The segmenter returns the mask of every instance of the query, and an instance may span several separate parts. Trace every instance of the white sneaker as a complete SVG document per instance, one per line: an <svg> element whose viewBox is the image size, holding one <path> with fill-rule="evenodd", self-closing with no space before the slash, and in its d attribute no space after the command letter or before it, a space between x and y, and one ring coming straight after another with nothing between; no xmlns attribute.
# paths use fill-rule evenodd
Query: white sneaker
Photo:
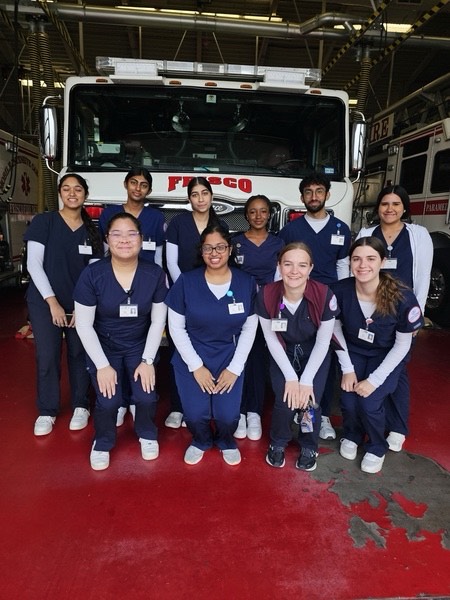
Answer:
<svg viewBox="0 0 450 600"><path fill-rule="evenodd" d="M94 441L90 455L90 464L92 469L97 471L106 469L109 467L110 457L110 453L107 451L98 451L94 450L95 443Z"/></svg>
<svg viewBox="0 0 450 600"><path fill-rule="evenodd" d="M128 409L132 416L133 420L134 421L135 421L136 409L136 405L134 404L130 404L128 408Z"/></svg>
<svg viewBox="0 0 450 600"><path fill-rule="evenodd" d="M232 466L237 465L241 462L241 455L239 449L235 448L237 449L228 449L222 450L223 459L227 464Z"/></svg>
<svg viewBox="0 0 450 600"><path fill-rule="evenodd" d="M364 472L373 474L381 471L385 456L380 457L371 453L365 453L361 465L361 470Z"/></svg>
<svg viewBox="0 0 450 600"><path fill-rule="evenodd" d="M329 417L323 416L321 418L321 423L319 435L320 438L325 440L330 439L335 439L336 437L336 433L334 429L331 424Z"/></svg>
<svg viewBox="0 0 450 600"><path fill-rule="evenodd" d="M84 429L88 425L88 421L90 414L89 410L81 407L77 407L74 411L69 425L69 429L74 431Z"/></svg>
<svg viewBox="0 0 450 600"><path fill-rule="evenodd" d="M405 435L395 432L390 432L386 440L388 442L390 451L399 452L402 450L403 444L405 440Z"/></svg>
<svg viewBox="0 0 450 600"><path fill-rule="evenodd" d="M118 410L116 422L116 427L119 427L123 425L125 416L128 410L127 407L121 406L120 406Z"/></svg>
<svg viewBox="0 0 450 600"><path fill-rule="evenodd" d="M183 415L181 412L173 411L174 412L170 412L165 421L165 426L169 428L177 429L181 427L183 419Z"/></svg>
<svg viewBox="0 0 450 600"><path fill-rule="evenodd" d="M249 412L247 414L247 423L246 434L249 439L255 441L259 440L262 436L262 432L261 419L259 413Z"/></svg>
<svg viewBox="0 0 450 600"><path fill-rule="evenodd" d="M158 441L139 438L139 441L141 445L141 452L143 460L153 460L159 457L159 446Z"/></svg>
<svg viewBox="0 0 450 600"><path fill-rule="evenodd" d="M357 448L358 448L357 444L348 439L342 438L340 445L340 452L341 456L349 460L355 460L357 453Z"/></svg>
<svg viewBox="0 0 450 600"><path fill-rule="evenodd" d="M57 417L45 416L39 416L35 422L34 429L34 436L42 436L51 433L54 424Z"/></svg>
<svg viewBox="0 0 450 600"><path fill-rule="evenodd" d="M204 453L204 451L192 445L187 448L187 449L185 453L184 460L185 463L190 465L194 465L198 463L202 460Z"/></svg>
<svg viewBox="0 0 450 600"><path fill-rule="evenodd" d="M247 434L247 430L246 417L244 414L240 414L240 417L238 425L234 433L234 437L238 439L242 439L246 438Z"/></svg>

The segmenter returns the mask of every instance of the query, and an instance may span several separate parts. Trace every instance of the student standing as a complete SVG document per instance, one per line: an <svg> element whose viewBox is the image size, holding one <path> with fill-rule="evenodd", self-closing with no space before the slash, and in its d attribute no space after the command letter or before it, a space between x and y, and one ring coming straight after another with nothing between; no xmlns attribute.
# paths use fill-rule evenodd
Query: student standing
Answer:
<svg viewBox="0 0 450 600"><path fill-rule="evenodd" d="M285 464L285 449L292 438L291 426L296 415L299 426L299 442L301 449L296 465L299 470L311 471L315 469L320 425L320 404L330 363L330 342L338 309L335 296L327 286L309 278L314 266L311 251L304 243L297 242L286 245L280 252L278 263L281 280L267 285L258 293L256 308L271 357L270 372L275 398L270 434L270 443L266 457L267 464L281 469Z"/></svg>
<svg viewBox="0 0 450 600"><path fill-rule="evenodd" d="M193 436L192 442L186 451L184 461L191 466L203 459L204 452L215 444L221 451L224 461L230 465L238 465L242 459L233 436L239 419L245 361L253 343L257 325L257 318L253 311L253 304L256 287L254 280L247 274L229 265L232 250L230 234L220 224L205 228L200 238L201 250L204 266L182 274L170 290L166 302L169 308L169 327L176 349L172 360L186 424ZM214 420L215 432L211 428L211 420Z"/></svg>
<svg viewBox="0 0 450 600"><path fill-rule="evenodd" d="M235 250L235 261L241 269L254 277L259 288L274 280L279 252L284 245L283 239L268 233L268 225L271 214L271 201L264 195L250 196L244 207L244 215L249 224L248 230L233 237L232 243ZM234 436L239 439L247 438L253 440L259 440L262 435L261 417L263 408L265 392L265 377L261 377L261 373L268 364L268 354L261 328L258 326L254 344L245 365L244 382L240 419Z"/></svg>
<svg viewBox="0 0 450 600"><path fill-rule="evenodd" d="M364 228L359 232L357 239L373 235L381 241L385 249L386 255L383 270L397 278L414 291L423 314L424 313L430 282L431 270L433 258L433 243L430 235L425 227L410 223L410 199L405 189L398 185L392 185L383 189L377 197L375 212L379 220L379 224L368 228ZM397 388L393 394L388 396L386 400L386 414L387 428L390 433L387 439L391 451L401 451L408 431L410 389L406 364L400 376Z"/></svg>
<svg viewBox="0 0 450 600"><path fill-rule="evenodd" d="M341 279L349 277L348 252L351 242L351 233L348 226L342 221L327 212L326 203L329 198L331 185L327 176L320 173L315 173L301 180L300 187L301 199L307 209L305 215L294 220L285 226L279 234L286 244L297 241L302 241L310 248L314 257L314 267L311 274L312 279L330 285ZM321 439L335 439L336 433L330 421L331 402L336 381L337 365L334 357L332 357L330 372L322 401L322 412L320 434Z"/></svg>
<svg viewBox="0 0 450 600"><path fill-rule="evenodd" d="M63 336L66 342L71 400L73 415L69 426L70 430L80 430L87 426L89 415L89 401L88 397L89 377L86 371L84 350L75 328L75 315L72 295L78 277L89 261L102 256L102 242L94 224L83 207L89 191L86 179L75 173L68 173L61 178L58 187L62 208L57 211L35 215L23 238L27 243L27 267L31 280L26 295L30 320L32 325L35 343L37 370L37 404L39 415L35 423L34 432L36 436L48 435L52 430L60 407L61 351Z"/></svg>
<svg viewBox="0 0 450 600"><path fill-rule="evenodd" d="M142 232L143 239L140 257L145 260L162 266L163 245L165 240L165 227L164 216L160 211L145 204L149 199L152 189L152 177L148 170L144 168L137 167L130 170L125 177L124 185L127 195L127 201L122 205L107 205L99 217L99 227L104 239L109 220L114 215L123 212L133 215L139 221Z"/></svg>
<svg viewBox="0 0 450 600"><path fill-rule="evenodd" d="M362 472L378 473L382 468L388 444L385 438L386 423L384 403L387 396L395 391L409 351L413 334L423 325L422 311L412 291L390 275L381 271L386 259L384 247L380 240L372 236L359 238L350 249L350 265L354 277L343 280L333 286L341 312L336 323L335 334L343 349L337 352L343 372L341 402L344 432L339 452L345 459L355 460L358 446L363 443L365 452L361 465Z"/></svg>
<svg viewBox="0 0 450 600"><path fill-rule="evenodd" d="M136 407L134 428L140 442L142 457L146 460L155 460L159 454L157 431L154 420L157 398L155 390L155 362L166 320L167 311L164 301L167 291L164 272L159 266L138 258L143 239L139 221L129 214L122 212L112 217L105 232L110 251L110 256L88 267L81 275L74 292L75 305L78 317L76 327L88 355L88 368L97 397L94 417L95 437L90 457L91 467L95 470L103 470L109 466L110 452L116 442L116 421L117 411L122 401L123 381L128 381Z"/></svg>

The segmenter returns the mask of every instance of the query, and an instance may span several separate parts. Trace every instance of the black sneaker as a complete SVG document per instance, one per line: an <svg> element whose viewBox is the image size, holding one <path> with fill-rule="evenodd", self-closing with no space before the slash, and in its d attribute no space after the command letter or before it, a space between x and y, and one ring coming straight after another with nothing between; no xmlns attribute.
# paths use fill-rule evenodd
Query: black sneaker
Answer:
<svg viewBox="0 0 450 600"><path fill-rule="evenodd" d="M301 470L310 471L315 470L317 465L316 458L318 454L317 452L311 449L307 448L302 448L300 455L296 463L296 468Z"/></svg>
<svg viewBox="0 0 450 600"><path fill-rule="evenodd" d="M266 457L266 462L271 466L279 468L284 467L285 463L285 459L284 448L270 445Z"/></svg>

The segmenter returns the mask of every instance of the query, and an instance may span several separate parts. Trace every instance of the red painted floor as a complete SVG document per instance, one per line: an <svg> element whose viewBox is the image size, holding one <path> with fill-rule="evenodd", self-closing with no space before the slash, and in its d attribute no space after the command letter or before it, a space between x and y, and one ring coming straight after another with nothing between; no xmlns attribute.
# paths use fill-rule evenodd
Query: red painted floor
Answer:
<svg viewBox="0 0 450 600"><path fill-rule="evenodd" d="M277 471L264 464L270 406L265 417L265 436L260 442L240 441L243 462L237 467L226 466L217 450L210 451L199 465L189 468L182 460L190 436L187 430L168 430L162 425L167 412L167 378L160 385L160 459L150 463L142 460L129 415L119 434L108 471L93 472L88 461L93 426L79 432L68 431L70 415L64 383L62 412L51 435L41 438L34 438L34 341L14 339L14 333L25 323L26 311L20 292L0 288L0 354L2 362L0 396L1 491L0 498L0 598L5 600L128 599L249 599L350 600L376 598L450 598L450 446L448 433L450 421L450 375L448 366L450 331L428 330L420 333L411 365L412 395L411 433L401 454L389 453L381 475L364 475L354 463L338 457L338 442L324 442L317 470L308 474L295 470L296 447L288 448L286 468Z"/></svg>

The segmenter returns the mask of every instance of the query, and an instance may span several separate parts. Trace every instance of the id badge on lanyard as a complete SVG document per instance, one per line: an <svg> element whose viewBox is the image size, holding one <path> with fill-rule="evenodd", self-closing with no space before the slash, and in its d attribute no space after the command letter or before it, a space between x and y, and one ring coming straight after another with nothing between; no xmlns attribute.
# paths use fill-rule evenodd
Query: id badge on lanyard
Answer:
<svg viewBox="0 0 450 600"><path fill-rule="evenodd" d="M278 332L283 332L287 331L288 321L287 319L281 317L281 309L282 311L285 307L284 303L280 303L279 308L279 313L277 318L272 318L271 321L271 331Z"/></svg>
<svg viewBox="0 0 450 600"><path fill-rule="evenodd" d="M345 236L341 233L340 228L341 224L337 222L337 233L331 235L331 245L333 245L344 246L345 240Z"/></svg>
<svg viewBox="0 0 450 600"><path fill-rule="evenodd" d="M360 339L369 343L373 343L375 338L375 334L368 329L369 325L373 323L373 321L371 318L367 318L366 321L366 329L360 328L358 334L358 339Z"/></svg>
<svg viewBox="0 0 450 600"><path fill-rule="evenodd" d="M84 244L79 244L78 247L79 254L86 255L92 255L92 246L87 244L87 241L85 241Z"/></svg>
<svg viewBox="0 0 450 600"><path fill-rule="evenodd" d="M131 299L132 289L128 293L127 291L128 297L126 304L120 304L119 309L119 317L138 317L138 304L131 304Z"/></svg>
<svg viewBox="0 0 450 600"><path fill-rule="evenodd" d="M236 302L234 296L233 291L229 290L226 295L232 298L233 302L228 304L228 310L230 315L237 314L242 314L245 312L244 309L244 304L241 302Z"/></svg>
<svg viewBox="0 0 450 600"><path fill-rule="evenodd" d="M155 251L156 249L156 242L151 240L149 237L149 240L143 240L142 245L142 249L144 250L151 251Z"/></svg>

